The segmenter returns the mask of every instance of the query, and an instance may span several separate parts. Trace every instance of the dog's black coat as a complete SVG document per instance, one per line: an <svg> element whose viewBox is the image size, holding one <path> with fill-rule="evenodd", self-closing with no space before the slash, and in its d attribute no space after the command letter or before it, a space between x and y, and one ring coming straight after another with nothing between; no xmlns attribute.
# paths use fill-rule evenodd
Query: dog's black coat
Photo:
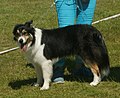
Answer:
<svg viewBox="0 0 120 98"><path fill-rule="evenodd" d="M97 63L99 66L100 67L105 67L109 65L109 60L107 51L103 38L101 34L95 27L88 25L77 25L73 26L69 26L62 28L50 30L42 30L42 42L41 44L45 43L44 54L47 59L51 59L59 57L61 57L69 55L76 55L74 54L81 56L84 61L89 64Z"/></svg>

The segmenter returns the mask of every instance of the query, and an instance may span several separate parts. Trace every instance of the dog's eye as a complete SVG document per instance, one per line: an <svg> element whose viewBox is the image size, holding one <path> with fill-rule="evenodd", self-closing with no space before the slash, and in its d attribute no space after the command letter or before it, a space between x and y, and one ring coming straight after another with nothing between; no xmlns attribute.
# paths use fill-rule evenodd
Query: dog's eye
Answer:
<svg viewBox="0 0 120 98"><path fill-rule="evenodd" d="M24 32L21 34L26 35L27 35L27 32Z"/></svg>
<svg viewBox="0 0 120 98"><path fill-rule="evenodd" d="M22 31L22 35L26 35L27 33L27 32L24 28Z"/></svg>
<svg viewBox="0 0 120 98"><path fill-rule="evenodd" d="M20 33L16 33L15 36L18 37L20 36Z"/></svg>

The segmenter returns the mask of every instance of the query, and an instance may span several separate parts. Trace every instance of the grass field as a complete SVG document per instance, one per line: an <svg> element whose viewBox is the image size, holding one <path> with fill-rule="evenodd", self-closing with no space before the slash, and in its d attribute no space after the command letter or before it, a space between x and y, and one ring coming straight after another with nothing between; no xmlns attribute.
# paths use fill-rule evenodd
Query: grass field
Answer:
<svg viewBox="0 0 120 98"><path fill-rule="evenodd" d="M85 78L85 80L75 79L68 75L67 74L65 75L66 79L64 84L51 84L51 86L49 90L45 91L40 91L40 89L36 87L31 86L32 82L35 82L36 78L34 69L28 66L27 67L27 62L25 58L20 51L20 50L13 51L3 55L0 55L0 98L120 98L120 17L106 21L104 21L94 25L97 28L101 31L105 39L107 47L109 52L111 67L111 72L108 78L101 82L97 87L93 87L89 86L89 84L90 80ZM28 20L34 19L34 24L36 27L45 28L53 28L57 27L57 19L56 15L55 6L54 5L51 9L50 7L53 2L53 0L0 0L0 51L11 48L17 46L15 42L13 41L12 30L15 24L18 23L22 23ZM95 13L94 21L113 15L120 13L120 0L97 0L97 5ZM73 63L67 61L67 64L72 66Z"/></svg>

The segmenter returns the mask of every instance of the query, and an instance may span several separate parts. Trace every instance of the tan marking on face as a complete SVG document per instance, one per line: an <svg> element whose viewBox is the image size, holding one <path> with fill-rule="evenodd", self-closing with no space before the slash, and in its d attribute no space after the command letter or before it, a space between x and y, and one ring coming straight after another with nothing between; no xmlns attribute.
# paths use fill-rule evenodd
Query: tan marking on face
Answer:
<svg viewBox="0 0 120 98"><path fill-rule="evenodd" d="M28 32L24 29L23 28L22 33L26 33Z"/></svg>
<svg viewBox="0 0 120 98"><path fill-rule="evenodd" d="M22 38L23 36L26 43L29 37L25 35L22 35Z"/></svg>
<svg viewBox="0 0 120 98"><path fill-rule="evenodd" d="M28 43L30 43L32 40L30 36L30 34L29 36L27 32L24 36L23 34L23 36L27 42Z"/></svg>
<svg viewBox="0 0 120 98"><path fill-rule="evenodd" d="M17 33L20 33L19 29L18 31L17 29Z"/></svg>

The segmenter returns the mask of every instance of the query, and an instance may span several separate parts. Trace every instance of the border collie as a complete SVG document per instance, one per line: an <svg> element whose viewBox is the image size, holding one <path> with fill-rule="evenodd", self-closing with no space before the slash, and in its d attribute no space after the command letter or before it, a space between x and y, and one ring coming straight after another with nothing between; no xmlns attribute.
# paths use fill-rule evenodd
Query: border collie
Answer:
<svg viewBox="0 0 120 98"><path fill-rule="evenodd" d="M35 85L36 86L38 86L42 84L43 82L43 87L42 85L41 90L44 90L49 89L49 84L50 84L53 72L53 64L59 60L60 58L65 57L71 55L75 55L80 56L85 64L89 65L90 68L93 74L93 80L90 84L91 86L95 86L101 81L103 77L107 76L109 73L110 68L109 63L109 58L107 50L105 43L101 34L95 27L88 25L77 25L67 26L62 28L52 29L39 29L32 26L32 21L29 21L24 24L19 24L15 25L14 30L13 28L14 39L18 44L21 49L25 54L29 62L33 64L34 65L37 76L37 81Z"/></svg>

